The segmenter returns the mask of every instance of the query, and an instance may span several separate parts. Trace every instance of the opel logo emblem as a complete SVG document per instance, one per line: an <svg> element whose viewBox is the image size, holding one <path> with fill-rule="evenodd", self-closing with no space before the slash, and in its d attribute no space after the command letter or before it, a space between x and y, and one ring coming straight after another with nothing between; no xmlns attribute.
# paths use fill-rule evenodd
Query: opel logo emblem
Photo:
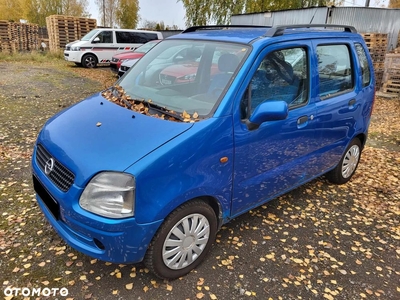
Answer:
<svg viewBox="0 0 400 300"><path fill-rule="evenodd" d="M55 159L51 158L46 161L44 171L46 175L48 175L53 171L54 165L54 160Z"/></svg>

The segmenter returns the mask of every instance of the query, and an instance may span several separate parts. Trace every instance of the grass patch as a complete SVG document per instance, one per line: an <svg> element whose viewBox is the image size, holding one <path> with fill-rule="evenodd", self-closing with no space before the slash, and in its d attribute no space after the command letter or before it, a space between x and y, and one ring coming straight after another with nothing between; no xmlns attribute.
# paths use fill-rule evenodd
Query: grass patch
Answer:
<svg viewBox="0 0 400 300"><path fill-rule="evenodd" d="M34 62L36 63L53 62L64 61L64 59L63 50L59 49L61 50L55 52L45 51L20 52L11 54L3 53L0 52L0 61L13 62L19 62L30 63Z"/></svg>

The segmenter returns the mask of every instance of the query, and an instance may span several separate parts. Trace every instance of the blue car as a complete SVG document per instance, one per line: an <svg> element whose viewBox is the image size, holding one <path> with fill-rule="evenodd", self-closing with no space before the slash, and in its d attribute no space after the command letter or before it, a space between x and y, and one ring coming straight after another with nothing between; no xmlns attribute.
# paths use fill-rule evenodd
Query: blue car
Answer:
<svg viewBox="0 0 400 300"><path fill-rule="evenodd" d="M142 261L158 277L168 279L178 278L195 268L204 258L212 245L219 228L230 220L323 174L333 183L342 184L350 180L356 169L367 138L375 93L375 81L371 58L362 37L351 26L306 24L274 27L228 26L190 27L182 33L163 40L141 59L112 87L96 94L62 111L48 120L38 136L32 157L33 181L39 206L58 234L72 247L92 257L115 263L136 263ZM186 50L171 61L169 53L180 53L180 49Z"/></svg>

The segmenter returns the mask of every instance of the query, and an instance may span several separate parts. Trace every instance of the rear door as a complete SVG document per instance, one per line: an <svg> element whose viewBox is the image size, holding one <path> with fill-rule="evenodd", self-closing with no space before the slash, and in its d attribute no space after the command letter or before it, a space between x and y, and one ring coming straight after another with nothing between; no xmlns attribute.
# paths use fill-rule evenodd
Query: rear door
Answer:
<svg viewBox="0 0 400 300"><path fill-rule="evenodd" d="M355 134L357 125L357 120L361 117L362 105L362 95L360 92L360 88L356 83L357 76L355 74L356 64L354 47L351 41L344 39L341 41L335 38L335 44L328 40L319 40L313 44L317 53L314 63L317 67L318 73L318 81L316 92L316 119L317 123L316 132L317 137L320 143L319 173L336 165L339 161L347 145Z"/></svg>
<svg viewBox="0 0 400 300"><path fill-rule="evenodd" d="M315 119L316 107L310 96L310 86L312 79L310 66L312 47L311 42L302 42L298 44L290 43L281 43L277 46L270 46L263 50L255 62L245 82L238 100L240 104L234 116L235 165L234 178L234 187L231 212L233 216L237 215L259 205L267 200L292 188L310 178L314 173L309 169L316 163L312 156L318 148L318 142L315 135ZM289 109L288 117L284 120L264 122L259 128L251 130L246 126L246 121L261 102L279 100L287 102Z"/></svg>

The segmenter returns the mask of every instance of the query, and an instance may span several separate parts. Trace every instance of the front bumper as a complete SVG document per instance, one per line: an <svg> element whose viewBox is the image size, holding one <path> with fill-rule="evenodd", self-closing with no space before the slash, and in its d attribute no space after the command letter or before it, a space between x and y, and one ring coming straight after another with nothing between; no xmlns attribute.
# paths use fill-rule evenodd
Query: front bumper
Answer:
<svg viewBox="0 0 400 300"><path fill-rule="evenodd" d="M33 179L37 202L47 219L60 236L72 247L81 252L100 260L116 263L136 263L142 261L147 250L149 244L160 225L163 220L145 224L138 224L134 218L120 219L111 219L102 217L83 210L78 203L82 190L74 185L65 193L61 192L48 178L36 164L34 152L32 161L33 173Z"/></svg>
<svg viewBox="0 0 400 300"><path fill-rule="evenodd" d="M82 52L80 51L64 51L64 58L65 60L70 62L81 63L82 56Z"/></svg>

